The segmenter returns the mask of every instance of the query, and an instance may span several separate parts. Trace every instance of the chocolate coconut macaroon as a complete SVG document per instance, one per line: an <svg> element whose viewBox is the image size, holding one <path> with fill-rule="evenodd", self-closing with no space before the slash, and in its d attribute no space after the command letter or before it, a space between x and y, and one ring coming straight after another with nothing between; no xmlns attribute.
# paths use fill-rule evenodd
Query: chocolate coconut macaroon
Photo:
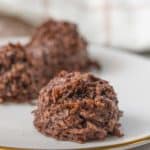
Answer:
<svg viewBox="0 0 150 150"><path fill-rule="evenodd" d="M40 68L40 72L44 75L45 79L47 78L48 80L54 76L59 72L62 70L73 71L77 70L80 71L85 71L92 67L99 67L99 65L95 62L89 58L87 50L87 43L85 39L79 33L76 25L72 23L63 21L49 20L37 28L35 33L33 35L31 40L26 46L28 52L32 58L32 64L38 68Z"/></svg>
<svg viewBox="0 0 150 150"><path fill-rule="evenodd" d="M53 137L59 140L65 140L79 142L83 142L95 140L103 140L109 135L121 136L123 135L120 131L119 126L120 128L119 120L121 113L118 107L118 102L116 94L112 86L106 81L96 77L91 74L87 73L71 72L73 73L61 72L58 76L54 77L41 91L39 96L37 109L34 112L34 124L38 131L48 136Z"/></svg>
<svg viewBox="0 0 150 150"><path fill-rule="evenodd" d="M24 102L28 102L37 97L38 93L38 90L35 81L36 81L34 77L33 76L33 70L29 68L31 68L31 64L29 63L27 55L25 49L19 44L9 44L0 48L0 102Z"/></svg>

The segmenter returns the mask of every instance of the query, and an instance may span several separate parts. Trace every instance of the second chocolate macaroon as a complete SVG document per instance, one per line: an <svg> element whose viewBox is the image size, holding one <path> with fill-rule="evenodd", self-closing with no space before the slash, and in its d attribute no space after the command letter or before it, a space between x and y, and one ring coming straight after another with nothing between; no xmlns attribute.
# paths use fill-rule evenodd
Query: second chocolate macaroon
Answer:
<svg viewBox="0 0 150 150"><path fill-rule="evenodd" d="M43 73L45 77L49 79L50 78L54 76L59 72L62 70L73 71L86 71L90 69L92 67L99 67L99 65L94 61L90 58L87 49L87 42L82 36L79 32L77 26L74 24L70 22L53 20L51 19L46 22L37 28L31 39L31 40L27 45L26 47L29 53L32 57L32 63L39 68L41 65L40 69Z"/></svg>

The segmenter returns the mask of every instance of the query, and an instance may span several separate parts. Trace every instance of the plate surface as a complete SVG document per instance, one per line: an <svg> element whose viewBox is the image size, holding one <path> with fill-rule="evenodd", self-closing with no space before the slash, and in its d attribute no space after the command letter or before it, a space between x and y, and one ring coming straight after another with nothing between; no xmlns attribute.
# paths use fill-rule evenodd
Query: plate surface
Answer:
<svg viewBox="0 0 150 150"><path fill-rule="evenodd" d="M124 115L120 121L122 124L122 129L126 135L121 138L114 137L110 137L103 141L87 142L89 143L82 144L71 142L58 141L52 138L48 138L37 132L32 123L33 119L32 110L34 110L35 106L25 105L9 104L5 105L1 104L0 107L0 146L9 147L27 148L36 149L77 149L99 147L106 147L114 145L119 147L124 146L133 146L141 144L150 142L150 61L143 58L114 49L110 49L102 48L97 45L90 45L89 50L90 55L98 60L102 65L102 70L93 73L100 77L109 81L114 87L118 95L120 109L124 111ZM6 40L4 40L0 43L6 43Z"/></svg>

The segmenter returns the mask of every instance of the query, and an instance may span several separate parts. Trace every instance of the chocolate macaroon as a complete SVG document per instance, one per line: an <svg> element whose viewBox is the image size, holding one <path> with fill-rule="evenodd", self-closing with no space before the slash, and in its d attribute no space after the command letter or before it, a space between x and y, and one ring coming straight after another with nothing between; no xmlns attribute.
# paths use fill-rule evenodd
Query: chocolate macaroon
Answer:
<svg viewBox="0 0 150 150"><path fill-rule="evenodd" d="M37 97L38 93L38 90L36 85L35 82L36 81L32 74L33 74L33 70L29 68L31 67L31 65L28 60L28 58L25 49L19 44L9 44L0 48L0 102L19 102L17 103L24 102L28 102Z"/></svg>
<svg viewBox="0 0 150 150"><path fill-rule="evenodd" d="M32 37L31 41L26 45L28 51L32 58L32 64L38 68L40 68L40 72L43 73L44 77L48 79L53 77L54 76L59 72L62 70L73 71L77 70L78 71L84 71L88 70L92 67L98 67L99 65L95 62L90 59L88 55L87 48L87 43L85 39L81 36L76 25L72 23L63 21L59 21L53 20L51 19L46 22L37 28L35 32Z"/></svg>
<svg viewBox="0 0 150 150"><path fill-rule="evenodd" d="M48 136L53 137L59 140L65 140L79 142L83 143L84 142L95 140L103 140L109 135L113 135L119 137L123 135L120 131L119 126L120 128L119 119L122 114L118 107L118 102L116 94L112 86L106 81L96 77L91 74L87 73L83 73L77 72L68 73L63 71L57 76L50 81L40 92L37 108L34 112L34 125L38 131Z"/></svg>

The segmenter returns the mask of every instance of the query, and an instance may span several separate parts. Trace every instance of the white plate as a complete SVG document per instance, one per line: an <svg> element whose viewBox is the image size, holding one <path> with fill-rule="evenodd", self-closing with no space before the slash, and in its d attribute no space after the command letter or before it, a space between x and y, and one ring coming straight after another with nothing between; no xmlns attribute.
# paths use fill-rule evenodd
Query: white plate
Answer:
<svg viewBox="0 0 150 150"><path fill-rule="evenodd" d="M52 138L46 137L38 132L34 127L32 123L33 119L31 112L34 108L34 106L26 105L20 105L12 104L6 105L0 104L0 144L5 150L7 146L8 147L39 149L70 149L95 148L120 148L125 147L127 148L143 144L150 142L150 61L140 57L133 55L128 54L115 49L111 49L111 50L99 47L98 45L91 45L89 48L91 56L94 57L101 62L102 66L102 70L98 72L93 72L98 76L103 78L109 81L114 87L118 94L120 109L124 111L124 115L121 120L122 126L125 136L121 138L114 137L110 137L103 141L87 142L89 143L82 144L71 142L58 141Z"/></svg>

